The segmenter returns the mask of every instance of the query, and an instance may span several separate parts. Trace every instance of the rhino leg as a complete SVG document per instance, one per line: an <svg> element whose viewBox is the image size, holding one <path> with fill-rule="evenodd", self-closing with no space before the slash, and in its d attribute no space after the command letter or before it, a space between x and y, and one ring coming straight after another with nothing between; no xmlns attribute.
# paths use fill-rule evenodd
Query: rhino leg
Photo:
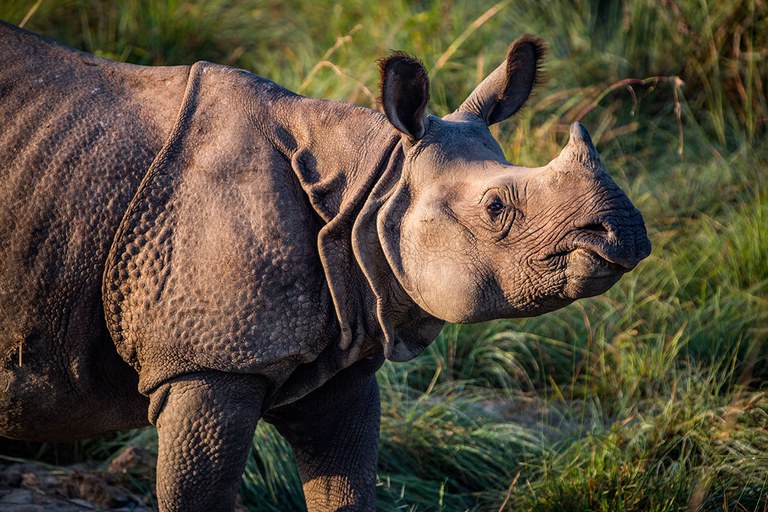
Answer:
<svg viewBox="0 0 768 512"><path fill-rule="evenodd" d="M373 372L378 365L372 366L369 361L361 361L354 366L338 374L319 389L296 402L270 412L265 418L276 426L280 432L290 443L301 477L307 505L310 512L337 510L352 511L375 510L375 487L380 415L379 389Z"/></svg>
<svg viewBox="0 0 768 512"><path fill-rule="evenodd" d="M160 512L181 511L233 511L241 476L251 445L253 434L259 418L266 386L260 377L210 372L184 376L163 385L150 395L150 420L157 425L159 440L157 472L157 492Z"/></svg>

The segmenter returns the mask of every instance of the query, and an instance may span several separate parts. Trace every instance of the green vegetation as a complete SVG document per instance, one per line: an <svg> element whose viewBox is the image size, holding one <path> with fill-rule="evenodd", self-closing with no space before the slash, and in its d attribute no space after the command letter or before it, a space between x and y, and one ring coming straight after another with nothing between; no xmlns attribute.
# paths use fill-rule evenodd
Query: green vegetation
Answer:
<svg viewBox="0 0 768 512"><path fill-rule="evenodd" d="M419 56L431 71L433 114L448 114L503 57L508 42L524 32L538 35L551 45L546 68L549 79L521 115L494 129L510 160L536 166L552 158L564 144L569 123L579 118L588 127L611 173L644 214L654 247L653 255L604 296L583 301L544 317L471 326L449 326L416 361L384 367L379 376L383 399L379 497L381 510L694 511L768 511L768 140L768 3L764 0L629 0L624 2L579 0L475 2L465 1L418 2L221 0L189 1L6 0L0 6L0 17L25 27L108 58L148 64L180 64L205 59L246 68L302 93L375 106L378 77L374 59L398 48ZM255 510L293 510L301 505L301 487L286 445L266 424L258 429L242 490L245 503Z"/></svg>

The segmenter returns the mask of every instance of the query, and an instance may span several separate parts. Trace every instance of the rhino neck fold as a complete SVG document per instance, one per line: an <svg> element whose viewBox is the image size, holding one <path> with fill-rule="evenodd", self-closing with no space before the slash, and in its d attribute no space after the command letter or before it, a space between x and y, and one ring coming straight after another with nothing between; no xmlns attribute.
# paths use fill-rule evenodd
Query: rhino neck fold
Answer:
<svg viewBox="0 0 768 512"><path fill-rule="evenodd" d="M353 227L352 241L355 257L375 298L375 307L376 319L384 345L384 354L386 358L395 361L405 361L416 357L439 333L445 322L432 316L417 305L402 286L386 256L382 241L385 237L399 236L399 233L383 232L384 226L380 221L385 205L390 202L402 179L402 174L404 155L402 144L398 145L392 153L386 168L363 207Z"/></svg>
<svg viewBox="0 0 768 512"><path fill-rule="evenodd" d="M381 246L376 220L380 209L401 177L403 156L400 138L382 115L368 109L327 101L292 97L287 100L293 105L280 111L285 115L282 126L274 129L272 136L285 155L290 158L292 167L313 208L324 223L318 235L318 250L333 302L341 333L339 344L346 361L352 362L381 347L387 359L406 360L416 356L439 332L444 322L433 318L416 305L400 285L388 263Z"/></svg>

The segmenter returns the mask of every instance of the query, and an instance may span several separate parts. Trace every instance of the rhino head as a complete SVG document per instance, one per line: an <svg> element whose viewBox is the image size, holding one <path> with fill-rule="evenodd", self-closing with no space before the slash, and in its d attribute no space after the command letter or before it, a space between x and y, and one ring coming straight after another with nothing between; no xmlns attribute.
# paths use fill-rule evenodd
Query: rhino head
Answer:
<svg viewBox="0 0 768 512"><path fill-rule="evenodd" d="M395 54L382 61L382 102L387 118L401 134L404 155L401 181L378 213L377 224L382 250L400 285L421 308L438 319L459 323L538 315L564 306L577 299L602 294L650 253L651 248L641 214L609 176L585 128L577 122L570 126L570 141L558 156L542 167L528 168L509 163L487 127L511 116L524 104L537 80L539 61L545 49L540 41L527 35L511 44L506 60L487 77L455 112L442 119L425 115L429 85L426 71L418 61L404 54Z"/></svg>

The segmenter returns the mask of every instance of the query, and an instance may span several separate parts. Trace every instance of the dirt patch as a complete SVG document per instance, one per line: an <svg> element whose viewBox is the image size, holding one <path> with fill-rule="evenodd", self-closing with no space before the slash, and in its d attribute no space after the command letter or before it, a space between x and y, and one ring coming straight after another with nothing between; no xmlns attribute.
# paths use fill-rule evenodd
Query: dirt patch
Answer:
<svg viewBox="0 0 768 512"><path fill-rule="evenodd" d="M113 457L104 471L105 463L88 463L59 466L0 455L0 512L83 512L88 511L111 512L150 512L156 510L156 499L154 490L155 458L151 451L137 446L127 446ZM248 512L238 497L234 512Z"/></svg>
<svg viewBox="0 0 768 512"><path fill-rule="evenodd" d="M148 512L155 509L154 499L149 489L145 496L129 490L136 476L134 472L138 469L147 471L139 448L128 447L114 459L105 472L85 464L66 466L52 466L34 462L4 460L0 457L0 512L81 512L90 510L108 512Z"/></svg>

